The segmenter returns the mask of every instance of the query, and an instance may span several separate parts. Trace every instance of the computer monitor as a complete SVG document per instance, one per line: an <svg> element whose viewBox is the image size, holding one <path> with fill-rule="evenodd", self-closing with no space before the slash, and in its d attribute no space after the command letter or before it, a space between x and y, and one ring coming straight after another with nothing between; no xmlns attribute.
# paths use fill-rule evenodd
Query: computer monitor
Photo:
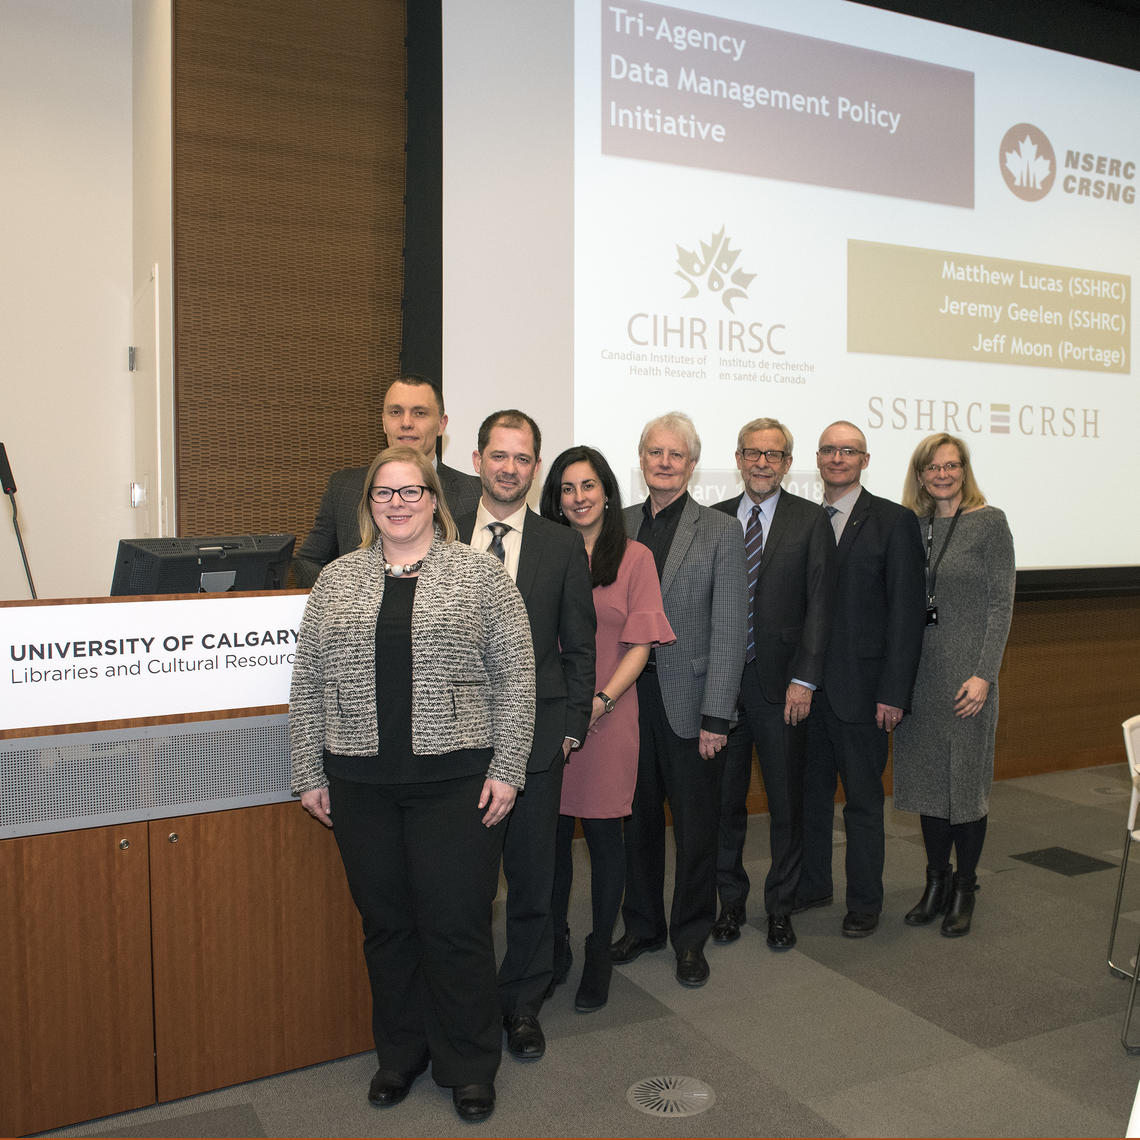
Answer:
<svg viewBox="0 0 1140 1140"><path fill-rule="evenodd" d="M181 537L124 539L119 542L110 594L114 596L238 591L275 589L285 587L295 539L292 534L271 534L216 537Z"/></svg>

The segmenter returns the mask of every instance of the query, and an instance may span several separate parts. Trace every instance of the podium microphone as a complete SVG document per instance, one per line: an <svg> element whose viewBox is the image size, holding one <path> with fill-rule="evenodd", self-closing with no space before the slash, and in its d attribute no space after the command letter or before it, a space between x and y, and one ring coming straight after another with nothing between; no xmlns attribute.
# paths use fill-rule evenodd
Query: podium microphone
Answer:
<svg viewBox="0 0 1140 1140"><path fill-rule="evenodd" d="M4 493L8 495L11 501L12 509L12 520L18 542L29 587L33 600L37 597L31 573L18 522L15 494L17 489L4 444L0 441L0 484Z"/></svg>
<svg viewBox="0 0 1140 1140"><path fill-rule="evenodd" d="M3 493L10 495L14 494L17 489L11 469L4 444L0 441L0 482L2 486Z"/></svg>

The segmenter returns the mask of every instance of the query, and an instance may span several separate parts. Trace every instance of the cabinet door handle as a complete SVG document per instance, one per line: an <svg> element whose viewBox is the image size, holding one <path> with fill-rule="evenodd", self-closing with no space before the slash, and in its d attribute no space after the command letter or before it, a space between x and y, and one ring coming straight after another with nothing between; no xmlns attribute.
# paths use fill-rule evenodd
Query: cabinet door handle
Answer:
<svg viewBox="0 0 1140 1140"><path fill-rule="evenodd" d="M168 842L171 844L177 844L179 841L179 836L177 832L173 832L168 835Z"/></svg>
<svg viewBox="0 0 1140 1140"><path fill-rule="evenodd" d="M131 845L129 840L124 838L119 841L119 848L124 851L128 850Z"/></svg>

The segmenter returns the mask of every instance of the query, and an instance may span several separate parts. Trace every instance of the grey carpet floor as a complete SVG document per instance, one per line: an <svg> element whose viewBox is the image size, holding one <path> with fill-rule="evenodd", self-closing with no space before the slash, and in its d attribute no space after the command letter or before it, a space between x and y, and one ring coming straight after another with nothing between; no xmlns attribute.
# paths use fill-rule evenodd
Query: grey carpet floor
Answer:
<svg viewBox="0 0 1140 1140"><path fill-rule="evenodd" d="M738 943L707 948L712 978L694 991L677 985L668 949L616 969L609 1005L586 1016L571 1008L578 970L542 1010L549 1050L542 1061L525 1065L503 1057L496 1113L482 1126L463 1126L451 1109L450 1094L422 1076L403 1105L378 1112L364 1098L375 1060L366 1054L48 1133L52 1136L487 1136L1123 1136L1140 1076L1140 1058L1127 1055L1118 1043L1128 984L1108 974L1104 955L1131 786L1125 764L1004 781L994 788L974 929L967 939L944 939L935 928L908 929L901 918L921 893L925 863L916 817L887 810L886 910L877 933L861 941L842 938L843 842L840 814L836 812L836 904L796 916L797 948L777 955L766 948L764 915L757 904ZM697 1081L698 1096L652 1116L630 1102L630 1090L642 1082L673 1077ZM571 925L577 957L589 925L587 853L578 841ZM1124 904L1119 957L1130 960L1140 937L1140 861ZM767 866L767 816L753 816L745 858L757 899ZM501 946L502 898L495 931Z"/></svg>

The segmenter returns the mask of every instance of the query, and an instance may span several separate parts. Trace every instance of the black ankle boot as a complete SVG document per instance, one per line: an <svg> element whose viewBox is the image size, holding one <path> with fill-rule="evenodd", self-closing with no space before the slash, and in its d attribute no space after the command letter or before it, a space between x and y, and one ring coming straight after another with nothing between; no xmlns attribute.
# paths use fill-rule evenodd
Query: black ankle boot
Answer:
<svg viewBox="0 0 1140 1140"><path fill-rule="evenodd" d="M573 957L570 941L568 926L564 926L560 932L556 931L554 939L552 979L545 993L545 998L551 998L557 986L563 984L566 980L572 965Z"/></svg>
<svg viewBox="0 0 1140 1140"><path fill-rule="evenodd" d="M976 876L965 877L955 874L953 878L952 895L949 909L941 925L941 934L947 937L962 937L970 932L976 892L978 888Z"/></svg>
<svg viewBox="0 0 1140 1140"><path fill-rule="evenodd" d="M940 915L945 914L950 904L952 893L951 886L952 868L947 865L941 868L927 867L925 892L917 905L905 915L904 921L907 925L916 926L928 925Z"/></svg>
<svg viewBox="0 0 1140 1140"><path fill-rule="evenodd" d="M598 941L592 933L587 938L585 944L585 961L582 977L574 1002L575 1009L580 1012L590 1012L603 1007L607 1002L613 966L608 941Z"/></svg>

